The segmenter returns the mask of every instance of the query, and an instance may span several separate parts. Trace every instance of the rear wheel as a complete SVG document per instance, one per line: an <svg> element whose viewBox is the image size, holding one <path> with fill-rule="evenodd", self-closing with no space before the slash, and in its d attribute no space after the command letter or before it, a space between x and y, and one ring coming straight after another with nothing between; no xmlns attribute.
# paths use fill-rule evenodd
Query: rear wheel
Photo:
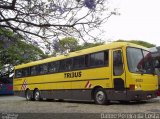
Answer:
<svg viewBox="0 0 160 119"><path fill-rule="evenodd" d="M95 103L101 105L109 103L108 99L107 101L107 96L105 90L103 88L99 88L95 90L94 95L94 99Z"/></svg>
<svg viewBox="0 0 160 119"><path fill-rule="evenodd" d="M25 95L26 100L29 101L32 99L32 94L30 90L31 89L27 89Z"/></svg>
<svg viewBox="0 0 160 119"><path fill-rule="evenodd" d="M40 92L37 88L34 92L33 97L35 101L39 101L41 97L40 96Z"/></svg>

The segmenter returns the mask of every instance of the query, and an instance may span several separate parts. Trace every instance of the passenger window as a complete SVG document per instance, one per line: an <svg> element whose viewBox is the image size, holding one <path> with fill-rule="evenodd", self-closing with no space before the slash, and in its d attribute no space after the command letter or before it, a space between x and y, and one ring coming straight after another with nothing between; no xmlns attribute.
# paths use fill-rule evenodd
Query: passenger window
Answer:
<svg viewBox="0 0 160 119"><path fill-rule="evenodd" d="M108 66L109 62L109 51L105 51L104 54L104 64Z"/></svg>
<svg viewBox="0 0 160 119"><path fill-rule="evenodd" d="M62 71L68 71L72 70L72 59L68 59L60 61L60 66L59 70Z"/></svg>
<svg viewBox="0 0 160 119"><path fill-rule="evenodd" d="M96 53L95 56L95 64L96 66L101 65L105 64L104 63L104 52L99 52L101 53Z"/></svg>
<svg viewBox="0 0 160 119"><path fill-rule="evenodd" d="M80 69L85 67L85 56L81 56L73 58L73 69Z"/></svg>
<svg viewBox="0 0 160 119"><path fill-rule="evenodd" d="M46 74L48 71L48 65L46 64L42 64L44 65L40 65L39 68L39 74Z"/></svg>
<svg viewBox="0 0 160 119"><path fill-rule="evenodd" d="M97 52L99 53L90 54L89 61L89 66L103 66L104 64L108 64L108 52Z"/></svg>
<svg viewBox="0 0 160 119"><path fill-rule="evenodd" d="M29 68L25 68L23 69L22 70L24 78L25 76L29 76Z"/></svg>
<svg viewBox="0 0 160 119"><path fill-rule="evenodd" d="M91 54L89 60L89 65L91 66L95 66L95 54Z"/></svg>
<svg viewBox="0 0 160 119"><path fill-rule="evenodd" d="M114 76L120 76L123 72L123 67L122 54L121 50L116 50L118 51L114 51L113 54L113 70Z"/></svg>
<svg viewBox="0 0 160 119"><path fill-rule="evenodd" d="M20 70L16 70L16 78L18 78L22 77L22 70L18 69Z"/></svg>
<svg viewBox="0 0 160 119"><path fill-rule="evenodd" d="M89 57L91 55L87 54L89 55L85 55L85 66L88 67L89 67L90 62Z"/></svg>
<svg viewBox="0 0 160 119"><path fill-rule="evenodd" d="M65 70L67 71L72 70L72 59L69 59L65 60Z"/></svg>
<svg viewBox="0 0 160 119"><path fill-rule="evenodd" d="M31 68L31 75L36 75L37 73L36 66L32 67Z"/></svg>
<svg viewBox="0 0 160 119"><path fill-rule="evenodd" d="M60 63L59 71L65 71L65 60L61 60Z"/></svg>
<svg viewBox="0 0 160 119"><path fill-rule="evenodd" d="M51 73L58 72L59 64L59 62L52 62L48 64L48 71Z"/></svg>

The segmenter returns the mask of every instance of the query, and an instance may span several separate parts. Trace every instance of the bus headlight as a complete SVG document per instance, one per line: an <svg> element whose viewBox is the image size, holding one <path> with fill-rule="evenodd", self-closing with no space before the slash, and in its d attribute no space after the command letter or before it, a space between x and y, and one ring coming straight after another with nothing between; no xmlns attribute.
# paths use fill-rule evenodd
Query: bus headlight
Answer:
<svg viewBox="0 0 160 119"><path fill-rule="evenodd" d="M137 84L136 87L137 90L141 90L141 84Z"/></svg>
<svg viewBox="0 0 160 119"><path fill-rule="evenodd" d="M136 84L131 84L129 87L130 90L141 90L141 85L140 84L134 85Z"/></svg>

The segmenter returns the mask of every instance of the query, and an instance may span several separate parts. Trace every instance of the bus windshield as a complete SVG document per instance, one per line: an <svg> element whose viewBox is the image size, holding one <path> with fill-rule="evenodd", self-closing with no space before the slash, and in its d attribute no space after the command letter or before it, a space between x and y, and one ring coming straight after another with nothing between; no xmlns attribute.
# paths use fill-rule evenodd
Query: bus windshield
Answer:
<svg viewBox="0 0 160 119"><path fill-rule="evenodd" d="M145 50L136 48L129 47L128 49L127 47L127 53L128 67L130 72L137 73L152 74L154 73L154 71L151 53Z"/></svg>

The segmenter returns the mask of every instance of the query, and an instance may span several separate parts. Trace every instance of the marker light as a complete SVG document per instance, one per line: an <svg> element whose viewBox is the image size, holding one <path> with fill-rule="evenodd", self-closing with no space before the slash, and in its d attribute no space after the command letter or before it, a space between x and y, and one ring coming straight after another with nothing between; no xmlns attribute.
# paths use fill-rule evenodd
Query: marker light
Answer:
<svg viewBox="0 0 160 119"><path fill-rule="evenodd" d="M135 90L135 84L130 84L129 87L130 90Z"/></svg>

